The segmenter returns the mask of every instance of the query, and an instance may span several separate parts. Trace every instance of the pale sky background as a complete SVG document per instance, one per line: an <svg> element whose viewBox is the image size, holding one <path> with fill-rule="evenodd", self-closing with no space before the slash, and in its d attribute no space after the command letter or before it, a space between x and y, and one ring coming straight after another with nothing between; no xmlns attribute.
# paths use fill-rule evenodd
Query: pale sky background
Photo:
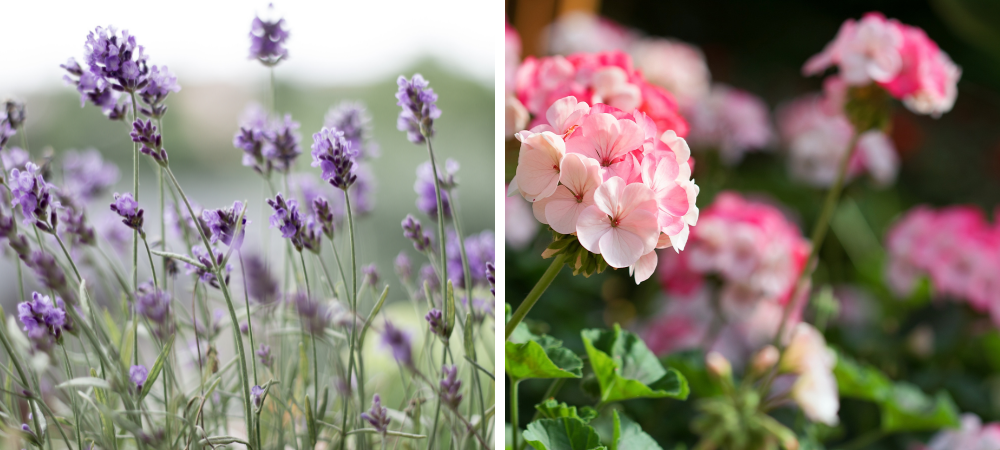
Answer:
<svg viewBox="0 0 1000 450"><path fill-rule="evenodd" d="M99 25L128 29L149 56L149 64L166 65L176 74L181 85L220 82L247 84L266 80L269 72L259 63L248 58L250 24L255 14L267 15L267 1L210 0L126 1L23 1L1 0L4 63L0 65L0 97L61 86L64 71L58 67L71 56L81 60L87 33ZM408 1L404 0L362 1L274 0L275 13L284 17L291 34L287 42L290 58L276 67L278 78L290 81L321 84L362 84L371 79L390 77L420 58L429 57L492 88L495 81L495 33L500 19L491 16L490 2L467 0Z"/></svg>

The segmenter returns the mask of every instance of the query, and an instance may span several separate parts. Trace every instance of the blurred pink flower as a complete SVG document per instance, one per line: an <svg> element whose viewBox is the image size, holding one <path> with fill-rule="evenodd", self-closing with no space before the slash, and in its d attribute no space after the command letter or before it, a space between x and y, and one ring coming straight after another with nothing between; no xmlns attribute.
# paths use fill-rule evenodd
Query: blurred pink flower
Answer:
<svg viewBox="0 0 1000 450"><path fill-rule="evenodd" d="M777 114L778 128L788 151L789 170L795 179L820 187L830 186L837 177L840 165L848 149L854 129L837 103L843 101L836 94L824 96L817 94L808 94L779 107ZM899 158L892 141L882 131L870 130L859 136L856 149L848 167L848 178L868 172L877 184L885 186L893 183L898 172Z"/></svg>
<svg viewBox="0 0 1000 450"><path fill-rule="evenodd" d="M505 100L505 135L507 139L512 138L517 132L525 129L530 119L530 115L527 110L516 97L512 95L508 95Z"/></svg>
<svg viewBox="0 0 1000 450"><path fill-rule="evenodd" d="M720 84L715 84L707 96L702 97L686 110L691 128L690 140L695 147L711 147L719 150L723 162L730 165L738 163L747 152L766 148L773 140L774 135L768 106L762 99L748 92Z"/></svg>
<svg viewBox="0 0 1000 450"><path fill-rule="evenodd" d="M603 182L594 195L594 205L588 207L581 213L577 225L577 232L581 245L592 253L601 254L610 267L623 268L635 264L640 258L655 248L659 234L656 217L656 205L652 191L644 185L639 183L628 184L619 177L613 177Z"/></svg>
<svg viewBox="0 0 1000 450"><path fill-rule="evenodd" d="M995 422L983 425L980 418L976 414L966 413L961 416L961 428L957 430L943 430L939 432L924 446L916 447L921 450L951 450L955 449L970 450L988 450L1000 448L1000 423Z"/></svg>
<svg viewBox="0 0 1000 450"><path fill-rule="evenodd" d="M833 426L838 423L839 400L837 383L833 373L833 368L836 364L836 354L828 348L822 334L808 323L799 323L795 328L779 364L781 371L798 375L791 389L792 398L809 420Z"/></svg>
<svg viewBox="0 0 1000 450"><path fill-rule="evenodd" d="M646 38L636 42L631 48L637 66L650 82L664 88L672 94L683 108L690 106L709 93L711 76L703 53L698 47L678 40L659 38Z"/></svg>
<svg viewBox="0 0 1000 450"><path fill-rule="evenodd" d="M520 250L525 248L531 241L537 233L539 225L532 216L531 209L531 204L527 202L522 198L518 196L510 196L505 199L505 211L504 215L505 223L505 238L508 245L515 249Z"/></svg>
<svg viewBox="0 0 1000 450"><path fill-rule="evenodd" d="M961 69L919 28L903 24L894 19L886 19L880 12L867 13L860 21L849 19L843 24L834 40L820 53L809 59L803 67L803 72L807 75L819 74L831 66L838 66L840 75L848 85L864 85L874 82L886 89L893 96L903 101L910 110L920 114L928 114L936 117L951 109L957 96L957 83L961 75Z"/></svg>
<svg viewBox="0 0 1000 450"><path fill-rule="evenodd" d="M979 209L971 206L952 206L936 211L924 206L918 206L907 213L895 223L889 231L886 240L888 259L886 274L889 286L899 296L910 295L919 279L926 276L930 279L933 292L938 296L966 302L975 310L990 313L994 323L1000 326L1000 229L989 223Z"/></svg>
<svg viewBox="0 0 1000 450"><path fill-rule="evenodd" d="M521 40L516 30L505 20L505 89L507 94L511 94L514 90L517 70L521 59Z"/></svg>

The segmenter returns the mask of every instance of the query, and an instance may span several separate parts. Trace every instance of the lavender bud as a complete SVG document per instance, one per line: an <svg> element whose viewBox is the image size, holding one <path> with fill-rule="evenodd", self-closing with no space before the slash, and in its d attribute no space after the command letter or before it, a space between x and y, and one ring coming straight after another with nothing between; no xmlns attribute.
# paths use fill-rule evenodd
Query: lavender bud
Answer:
<svg viewBox="0 0 1000 450"><path fill-rule="evenodd" d="M359 153L358 158L373 158L379 156L377 143L371 142L371 119L364 104L359 102L344 101L329 110L324 120L324 126L342 131L351 148Z"/></svg>
<svg viewBox="0 0 1000 450"><path fill-rule="evenodd" d="M4 104L4 108L6 116L6 120L12 128L16 129L21 128L26 120L26 108L24 103L11 100L7 100Z"/></svg>
<svg viewBox="0 0 1000 450"><path fill-rule="evenodd" d="M123 218L122 223L144 235L143 227L143 215L144 211L138 207L138 203L134 199L131 193L120 194L116 193L114 195L115 202L110 205L110 209Z"/></svg>
<svg viewBox="0 0 1000 450"><path fill-rule="evenodd" d="M265 136L265 143L261 151L263 157L269 160L269 164L278 170L288 173L295 159L301 154L300 145L300 136L296 130L301 126L298 122L293 121L290 114L286 114L282 120L276 120L271 123Z"/></svg>
<svg viewBox="0 0 1000 450"><path fill-rule="evenodd" d="M259 409L261 407L263 399L264 389L256 385L251 388L251 397L255 407Z"/></svg>
<svg viewBox="0 0 1000 450"><path fill-rule="evenodd" d="M155 333L162 337L174 331L170 321L171 303L171 298L169 293L156 287L152 282L146 282L139 286L136 304L136 312L148 319L152 324L156 325Z"/></svg>
<svg viewBox="0 0 1000 450"><path fill-rule="evenodd" d="M380 397L377 393L373 395L371 407L369 411L361 413L361 417L369 423L375 429L384 436L387 432L391 420L388 414L387 408L382 407Z"/></svg>
<svg viewBox="0 0 1000 450"><path fill-rule="evenodd" d="M26 224L42 222L43 227L50 218L49 211L49 206L58 207L58 202L54 202L50 193L51 185L45 181L39 167L33 163L27 162L24 171L15 168L10 171L10 177L6 182L11 191L12 198L11 205L15 206L20 205Z"/></svg>
<svg viewBox="0 0 1000 450"><path fill-rule="evenodd" d="M437 309L431 309L425 317L425 318L429 325L430 331L439 337L447 339L450 335L447 329L447 325L444 319L442 311Z"/></svg>
<svg viewBox="0 0 1000 450"><path fill-rule="evenodd" d="M413 368L412 352L410 338L406 333L392 325L390 322L386 321L382 337L382 341L383 347L390 349L397 362L409 368Z"/></svg>
<svg viewBox="0 0 1000 450"><path fill-rule="evenodd" d="M404 231L404 236L412 241L415 249L420 252L424 252L430 250L430 237L423 232L421 223L411 215L407 215L402 222L402 227Z"/></svg>
<svg viewBox="0 0 1000 450"><path fill-rule="evenodd" d="M273 21L263 21L258 15L252 22L250 36L251 43L250 48L250 59L256 59L266 66L271 67L277 65L279 62L288 57L288 51L284 46L289 34L285 27L285 22L283 18Z"/></svg>
<svg viewBox="0 0 1000 450"><path fill-rule="evenodd" d="M132 365L129 371L129 377L132 382L136 385L136 391L141 393L144 383L146 382L148 374L148 369L142 365Z"/></svg>
<svg viewBox="0 0 1000 450"><path fill-rule="evenodd" d="M160 165L165 167L168 163L168 158L166 150L162 146L162 135L156 132L158 128L153 124L151 120L146 120L145 123L141 120L136 120L133 124L133 129L130 133L132 141L141 144L140 152L151 157Z"/></svg>
<svg viewBox="0 0 1000 450"><path fill-rule="evenodd" d="M307 294L299 292L290 296L289 301L294 304L301 320L303 329L308 332L315 335L321 335L330 324L332 317L330 309L324 304L309 297Z"/></svg>
<svg viewBox="0 0 1000 450"><path fill-rule="evenodd" d="M495 267L493 262L487 262L486 265L485 275L488 282L490 286L490 291L495 297Z"/></svg>
<svg viewBox="0 0 1000 450"><path fill-rule="evenodd" d="M394 260L394 268L398 277L404 281L409 281L412 275L412 266L409 258L406 253L401 251Z"/></svg>
<svg viewBox="0 0 1000 450"><path fill-rule="evenodd" d="M461 389L462 381L457 379L457 367L453 365L449 367L446 365L441 368L444 377L440 382L440 393L442 402L454 410L458 408L463 396L459 391Z"/></svg>
<svg viewBox="0 0 1000 450"><path fill-rule="evenodd" d="M419 74L414 74L410 81L403 76L398 77L397 105L403 108L397 120L397 130L406 132L409 140L415 144L423 144L426 138L433 136L433 121L441 116L441 111L436 107L437 96L429 86L428 82Z"/></svg>
<svg viewBox="0 0 1000 450"><path fill-rule="evenodd" d="M434 173L429 161L418 166L416 171L417 177L414 186L414 190L417 195L416 205L417 209L426 214L433 220L437 220L437 200L434 181ZM446 219L451 217L450 197L446 190L446 186L442 181L441 185L442 193L441 191L443 214ZM439 171L439 177L443 174Z"/></svg>
<svg viewBox="0 0 1000 450"><path fill-rule="evenodd" d="M352 149L349 143L344 137L344 133L338 129L325 127L313 135L312 155L313 159L312 166L321 168L322 172L321 177L336 188L346 190L355 182L356 176L353 171L355 165L356 151Z"/></svg>
<svg viewBox="0 0 1000 450"><path fill-rule="evenodd" d="M244 152L242 164L247 167L251 167L261 175L268 176L272 167L270 161L265 159L262 152L267 140L269 129L267 112L258 104L251 104L244 110L239 123L240 130L234 135L233 145Z"/></svg>
<svg viewBox="0 0 1000 450"><path fill-rule="evenodd" d="M363 276L363 283L367 284L373 288L377 287L379 280L379 275L377 267L374 263L367 265L362 267Z"/></svg>
<svg viewBox="0 0 1000 450"><path fill-rule="evenodd" d="M326 198L321 196L316 196L312 202L313 208L316 214L316 219L321 225L323 232L328 238L332 238L334 231L334 215Z"/></svg>

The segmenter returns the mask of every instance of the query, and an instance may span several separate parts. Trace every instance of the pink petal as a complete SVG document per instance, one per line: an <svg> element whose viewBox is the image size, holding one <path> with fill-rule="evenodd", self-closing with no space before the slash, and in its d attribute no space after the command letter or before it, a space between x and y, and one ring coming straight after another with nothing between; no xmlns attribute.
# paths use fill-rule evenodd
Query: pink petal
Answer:
<svg viewBox="0 0 1000 450"><path fill-rule="evenodd" d="M646 280L655 272L658 258L655 251L651 251L641 257L634 265L629 267L630 275L634 274L635 280L637 285Z"/></svg>
<svg viewBox="0 0 1000 450"><path fill-rule="evenodd" d="M625 186L618 202L618 218L623 220L636 210L646 210L652 214L655 210L654 193L642 183L633 183Z"/></svg>
<svg viewBox="0 0 1000 450"><path fill-rule="evenodd" d="M613 216L617 214L618 210L618 204L626 185L624 181L618 177L611 177L598 187L594 195L594 202L597 207L608 216Z"/></svg>
<svg viewBox="0 0 1000 450"><path fill-rule="evenodd" d="M659 209L668 213L674 216L683 216L688 212L690 205L687 191L682 186L674 184L674 187L660 192L657 197L657 201Z"/></svg>
<svg viewBox="0 0 1000 450"><path fill-rule="evenodd" d="M636 257L640 256L654 249L657 243L660 234L660 230L655 213L642 209L636 209L624 219L620 220L617 229L636 236L641 241L643 246L642 250Z"/></svg>
<svg viewBox="0 0 1000 450"><path fill-rule="evenodd" d="M573 194L562 185L554 195L545 199L548 202L544 208L544 213L550 225L556 232L564 234L569 234L577 232L577 221L580 213L593 204L578 202Z"/></svg>
<svg viewBox="0 0 1000 450"><path fill-rule="evenodd" d="M576 228L578 239L582 246L589 251L596 254L601 254L600 244L601 238L612 229L608 215L602 211L596 206L591 206L582 211L577 220Z"/></svg>
<svg viewBox="0 0 1000 450"><path fill-rule="evenodd" d="M579 194L595 190L601 181L600 176L600 167L598 161L576 153L571 153L566 155L561 163L560 172L560 182L564 185L568 187L571 192Z"/></svg>
<svg viewBox="0 0 1000 450"><path fill-rule="evenodd" d="M620 226L612 228L601 237L599 243L601 253L609 266L616 268L624 268L632 265L645 253L645 244L642 238L634 233L626 230Z"/></svg>

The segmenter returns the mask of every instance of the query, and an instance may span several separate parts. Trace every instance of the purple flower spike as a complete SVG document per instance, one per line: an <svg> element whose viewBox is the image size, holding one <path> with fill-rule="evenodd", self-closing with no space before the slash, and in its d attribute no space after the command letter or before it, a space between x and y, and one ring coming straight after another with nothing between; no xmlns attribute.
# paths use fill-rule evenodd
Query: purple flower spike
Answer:
<svg viewBox="0 0 1000 450"><path fill-rule="evenodd" d="M412 265L410 260L406 253L401 251L394 260L394 268L396 273L399 278L405 281L409 281L412 275Z"/></svg>
<svg viewBox="0 0 1000 450"><path fill-rule="evenodd" d="M207 283L213 287L219 289L220 285L217 278L212 270L215 266L221 266L224 258L224 255L219 248L213 246L212 251L215 257L215 261L212 261L211 256L203 245L198 245L192 248L192 256L202 264L205 268L203 269L190 264L185 263L186 272L189 274L197 274L200 281ZM226 264L225 269L225 283L229 285L230 273L232 270L231 264Z"/></svg>
<svg viewBox="0 0 1000 450"><path fill-rule="evenodd" d="M7 100L4 104L4 110L1 112L6 115L4 120L9 124L11 128L16 129L20 128L24 123L26 119L26 108L24 103L11 100Z"/></svg>
<svg viewBox="0 0 1000 450"><path fill-rule="evenodd" d="M371 119L364 104L359 102L344 101L335 107L330 109L325 117L324 126L342 131L351 148L358 152L358 157L363 159L368 158L375 158L379 156L378 145L371 141Z"/></svg>
<svg viewBox="0 0 1000 450"><path fill-rule="evenodd" d="M133 92L145 86L148 82L149 69L146 63L147 58L143 51L143 47L136 44L136 39L125 30L119 35L114 27L107 28L99 27L89 34L85 46L85 61L93 75L101 78L113 89L117 91Z"/></svg>
<svg viewBox="0 0 1000 450"><path fill-rule="evenodd" d="M167 107L162 103L171 92L179 92L181 88L177 81L176 76L165 66L158 67L153 65L149 73L148 84L140 90L140 97L149 107L140 107L140 112L148 117L155 118L160 118L165 114Z"/></svg>
<svg viewBox="0 0 1000 450"><path fill-rule="evenodd" d="M306 293L297 293L290 296L289 300L294 304L302 322L303 329L312 334L317 335L321 335L330 324L333 315L327 305L311 298Z"/></svg>
<svg viewBox="0 0 1000 450"><path fill-rule="evenodd" d="M437 202L435 190L434 175L430 162L429 161L418 166L416 171L417 177L414 186L414 190L417 194L416 207L422 212L429 216L433 220L437 220ZM454 171L446 175L439 170L438 174L441 185L441 190L443 214L446 219L451 218L450 198L447 190L449 185L445 180L449 178L453 180ZM452 160L448 160L448 165L455 162Z"/></svg>
<svg viewBox="0 0 1000 450"><path fill-rule="evenodd" d="M230 208L223 208L215 210L202 210L202 218L209 228L211 232L210 242L213 244L221 240L223 243L236 249L241 248L244 239L247 224L251 223L246 217L244 204L236 200ZM236 235L238 227L240 233Z"/></svg>
<svg viewBox="0 0 1000 450"><path fill-rule="evenodd" d="M442 311L437 309L431 309L425 317L425 318L429 325L430 331L437 336L444 338L448 338L447 326L444 319Z"/></svg>
<svg viewBox="0 0 1000 450"><path fill-rule="evenodd" d="M409 140L415 144L421 144L425 142L425 138L433 136L433 121L441 116L441 111L436 107L437 96L429 86L428 82L419 74L415 74L410 81L403 76L398 77L397 105L403 108L397 120L397 130L406 132Z"/></svg>
<svg viewBox="0 0 1000 450"><path fill-rule="evenodd" d="M37 250L31 252L25 260L22 251L26 251L27 243L23 236L19 236L20 238L18 245L23 246L23 250L15 248L25 261L27 266L33 269L42 285L70 298L71 293L67 295L67 286L65 276L63 271L58 265L54 257L49 253ZM15 247L15 239L11 239L10 246Z"/></svg>
<svg viewBox="0 0 1000 450"><path fill-rule="evenodd" d="M23 329L35 348L42 351L47 351L60 341L63 331L70 331L70 326L63 302L57 296L55 304L50 297L33 291L31 300L18 304L18 316L24 327Z"/></svg>
<svg viewBox="0 0 1000 450"><path fill-rule="evenodd" d="M254 404L256 408L260 408L262 404L264 392L264 389L256 385L251 388L251 397Z"/></svg>
<svg viewBox="0 0 1000 450"><path fill-rule="evenodd" d="M429 236L424 233L420 222L411 215L407 215L405 219L402 222L402 227L404 231L404 236L412 241L416 250L420 252L430 251L431 244Z"/></svg>
<svg viewBox="0 0 1000 450"><path fill-rule="evenodd" d="M462 381L457 379L457 367L453 365L449 367L446 365L441 368L444 377L440 382L440 393L442 402L446 405L453 409L457 409L462 400L462 394L458 392L461 389Z"/></svg>
<svg viewBox="0 0 1000 450"><path fill-rule="evenodd" d="M377 287L380 277L377 267L374 263L367 265L362 267L363 279L363 283L367 284L374 288Z"/></svg>
<svg viewBox="0 0 1000 450"><path fill-rule="evenodd" d="M490 291L495 297L495 266L493 262L487 262L486 265L485 276L490 286Z"/></svg>
<svg viewBox="0 0 1000 450"><path fill-rule="evenodd" d="M267 201L274 211L269 220L271 228L279 228L284 238L291 238L297 235L303 226L302 219L298 209L298 205L295 199L286 200L279 192L274 199L268 199Z"/></svg>
<svg viewBox="0 0 1000 450"><path fill-rule="evenodd" d="M380 433L384 435L387 433L391 420L388 414L387 408L383 407L382 408L380 396L376 392L372 399L372 405L369 411L361 413L361 417L369 423L375 429Z"/></svg>
<svg viewBox="0 0 1000 450"><path fill-rule="evenodd" d="M119 178L119 170L116 165L103 159L101 153L94 149L89 149L82 152L78 152L74 150L68 150L63 157L63 177L64 181L62 191L74 196L83 202L88 202L96 198L117 182Z"/></svg>
<svg viewBox="0 0 1000 450"><path fill-rule="evenodd" d="M270 124L269 129L266 135L266 140L265 144L262 148L262 155L269 160L272 166L282 172L288 172L292 166L295 159L301 154L299 133L296 131L301 125L297 122L293 121L290 114L286 114L282 120L277 120Z"/></svg>
<svg viewBox="0 0 1000 450"><path fill-rule="evenodd" d="M254 300L259 304L264 305L272 304L278 297L279 288L277 280L273 276L262 258L255 254L246 257L243 262L243 269L245 273L245 281L249 297Z"/></svg>
<svg viewBox="0 0 1000 450"><path fill-rule="evenodd" d="M74 58L70 58L67 63L59 66L70 73L63 78L67 83L75 86L80 95L82 108L89 101L101 109L104 114L111 120L123 120L129 111L129 103L118 104L121 93L112 89L107 81L101 77L81 68Z"/></svg>
<svg viewBox="0 0 1000 450"><path fill-rule="evenodd" d="M136 385L137 392L142 391L143 385L146 381L148 376L148 369L142 365L135 365L130 367L129 373L129 377L132 382Z"/></svg>
<svg viewBox="0 0 1000 450"><path fill-rule="evenodd" d="M258 356L260 363L266 367L271 367L273 362L271 354L271 350L269 346L264 344L261 344L255 353Z"/></svg>
<svg viewBox="0 0 1000 450"><path fill-rule="evenodd" d="M312 202L313 209L315 212L317 222L321 225L323 232L328 238L332 238L335 229L334 225L335 219L329 203L324 196L316 196Z"/></svg>
<svg viewBox="0 0 1000 450"><path fill-rule="evenodd" d="M284 45L290 33L285 28L285 22L283 18L276 21L264 21L258 16L252 21L250 36L251 42L249 58L258 60L266 66L274 66L288 57L288 52Z"/></svg>
<svg viewBox="0 0 1000 450"><path fill-rule="evenodd" d="M7 183L11 189L12 201L11 206L20 206L22 213L25 217L25 225L35 224L44 231L54 231L48 225L50 221L55 225L56 220L54 209L50 215L50 206L54 208L59 206L58 202L53 199L50 193L51 185L45 181L38 166L28 161L25 166L25 170L12 169Z"/></svg>
<svg viewBox="0 0 1000 450"><path fill-rule="evenodd" d="M151 282L146 282L139 286L138 296L135 306L138 313L146 318L155 326L154 333L161 337L164 337L173 332L173 325L170 319L171 307L171 298L169 293L158 288Z"/></svg>
<svg viewBox="0 0 1000 450"><path fill-rule="evenodd" d="M320 167L322 171L321 177L336 188L345 190L353 184L357 177L353 173L355 163L356 153L345 138L343 132L334 128L325 127L319 132L314 134L312 147L313 167Z"/></svg>
<svg viewBox="0 0 1000 450"><path fill-rule="evenodd" d="M410 338L406 333L392 325L390 322L386 321L382 337L382 343L384 347L391 349L393 356L397 362L409 368L413 368L412 352Z"/></svg>
<svg viewBox="0 0 1000 450"><path fill-rule="evenodd" d="M242 164L247 167L251 167L262 175L267 176L272 168L269 160L265 159L262 152L267 140L268 130L268 114L259 104L251 104L244 110L239 123L240 130L234 135L233 145L244 152Z"/></svg>
<svg viewBox="0 0 1000 450"><path fill-rule="evenodd" d="M146 120L145 123L141 120L136 120L133 124L133 129L130 133L133 142L141 143L140 152L153 158L156 162L162 166L168 165L168 156L166 151L162 146L162 138L161 134L157 133L157 127L153 125L151 120Z"/></svg>
<svg viewBox="0 0 1000 450"><path fill-rule="evenodd" d="M116 193L114 195L115 202L111 204L110 209L123 218L122 223L144 235L143 227L143 215L144 211L138 207L138 203L134 199L131 193L120 194Z"/></svg>

